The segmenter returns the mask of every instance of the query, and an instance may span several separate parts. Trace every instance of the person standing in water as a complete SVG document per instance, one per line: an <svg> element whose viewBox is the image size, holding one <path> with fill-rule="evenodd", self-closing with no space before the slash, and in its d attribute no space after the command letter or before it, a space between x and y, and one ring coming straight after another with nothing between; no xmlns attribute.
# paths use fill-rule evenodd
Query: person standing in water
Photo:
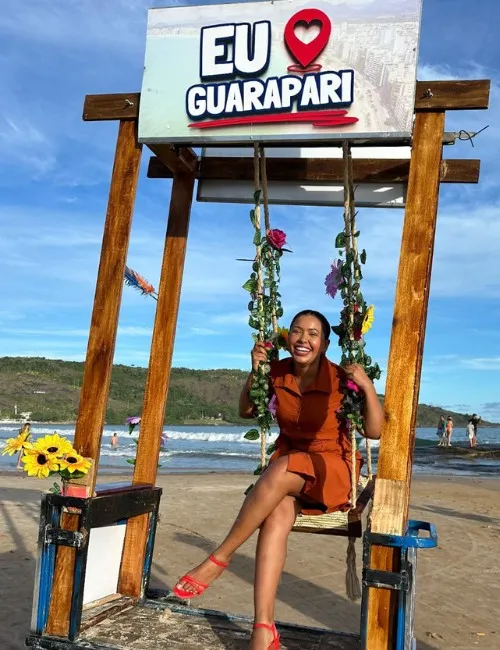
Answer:
<svg viewBox="0 0 500 650"><path fill-rule="evenodd" d="M475 431L473 421L471 417L468 422L466 429L467 437L468 435L469 444L471 448L476 446L475 435Z"/></svg>
<svg viewBox="0 0 500 650"><path fill-rule="evenodd" d="M119 443L118 438L116 432L114 432L111 439L111 444L112 448L117 447Z"/></svg>
<svg viewBox="0 0 500 650"><path fill-rule="evenodd" d="M451 416L448 416L446 423L445 436L446 434L446 442L445 446L450 447L451 445L451 439L453 431L453 421Z"/></svg>
<svg viewBox="0 0 500 650"><path fill-rule="evenodd" d="M474 446L477 446L477 436L478 426L481 421L481 417L474 413L471 417L471 421L473 425L474 429Z"/></svg>
<svg viewBox="0 0 500 650"><path fill-rule="evenodd" d="M445 432L445 419L443 415L441 415L439 420L438 422L436 434L440 439L440 444L442 440Z"/></svg>

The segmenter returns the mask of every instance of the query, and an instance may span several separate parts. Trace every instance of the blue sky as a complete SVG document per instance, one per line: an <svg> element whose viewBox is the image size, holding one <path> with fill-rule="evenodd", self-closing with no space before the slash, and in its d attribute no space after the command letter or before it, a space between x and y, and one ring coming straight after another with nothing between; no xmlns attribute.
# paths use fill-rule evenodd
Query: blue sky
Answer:
<svg viewBox="0 0 500 650"><path fill-rule="evenodd" d="M146 8L163 4L138 0L115 0L111 3L92 0L4 0L0 18L2 99L0 103L0 246L3 283L0 310L0 354L84 360L117 128L116 123L82 123L81 118L84 94L136 91L140 89L145 38ZM420 400L460 411L475 411L500 422L500 266L497 260L500 243L498 156L500 137L500 49L494 27L500 17L500 5L492 0L425 0L418 79L492 78L491 110L449 114L447 130L489 128L474 144L461 143L445 153L450 157L481 157L482 165L480 186L446 186L442 188ZM251 235L246 206L194 204L173 365L195 368L248 367L251 339L246 320L247 296L241 288L249 269L234 258L251 256ZM335 253L334 238L342 219L339 209L276 207L272 211L273 226L286 230L294 254L284 258L282 290L286 312L284 322L296 311L308 306L325 312L335 324L340 304L324 296L323 281ZM376 305L376 323L367 340L371 355L386 367L403 213L399 210L361 210L359 220L363 245L368 251L364 297ZM128 262L157 287L170 191L169 182L146 179L147 153L145 149ZM147 366L155 302L125 288L115 362Z"/></svg>

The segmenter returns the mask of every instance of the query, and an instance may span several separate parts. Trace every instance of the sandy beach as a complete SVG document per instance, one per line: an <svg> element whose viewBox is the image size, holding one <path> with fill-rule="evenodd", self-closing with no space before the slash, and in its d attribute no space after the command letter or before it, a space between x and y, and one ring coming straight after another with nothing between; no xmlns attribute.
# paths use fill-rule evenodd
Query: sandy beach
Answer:
<svg viewBox="0 0 500 650"><path fill-rule="evenodd" d="M497 610L500 599L500 573L496 559L500 554L500 481L489 479L432 477L415 479L412 494L412 517L430 521L438 526L439 548L421 552L419 557L416 626L419 650L479 648L497 650L500 646L500 625ZM152 587L169 588L178 576L205 556L223 536L238 508L250 479L245 474L213 474L162 475L158 483L164 490L151 582ZM0 475L0 598L1 604L0 649L18 650L24 647L24 638L29 628L38 530L40 492L50 486L50 481L37 481L12 473ZM344 594L345 539L293 533L290 538L288 559L278 596L277 616L279 620L354 632L358 630L359 606L348 601ZM254 538L240 550L226 574L196 603L200 606L251 615ZM120 480L116 474L100 480ZM358 542L358 561L362 546Z"/></svg>

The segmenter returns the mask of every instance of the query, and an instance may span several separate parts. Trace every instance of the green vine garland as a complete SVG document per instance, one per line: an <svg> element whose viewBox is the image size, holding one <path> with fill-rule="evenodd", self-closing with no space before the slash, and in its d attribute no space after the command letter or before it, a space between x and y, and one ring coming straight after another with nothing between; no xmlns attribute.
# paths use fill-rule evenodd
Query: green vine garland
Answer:
<svg viewBox="0 0 500 650"><path fill-rule="evenodd" d="M286 235L283 231L270 228L267 195L267 184L265 172L265 160L263 147L256 145L254 158L255 178L254 206L250 213L250 220L254 230L253 243L256 250L255 257L252 261L252 272L243 287L250 295L248 306L250 327L257 331L252 336L254 342L261 341L265 342L268 353L268 363L261 362L253 375L252 385L249 391L249 397L253 405L258 427L250 430L244 435L245 439L252 441L261 438L261 461L254 473L258 476L265 468L267 456L274 451L274 443L266 447L266 441L275 416L269 408L269 383L270 361L278 359L279 351L279 339L278 320L283 314L279 289L280 273L280 260L285 251ZM263 199L265 235L262 231L261 212L261 195Z"/></svg>

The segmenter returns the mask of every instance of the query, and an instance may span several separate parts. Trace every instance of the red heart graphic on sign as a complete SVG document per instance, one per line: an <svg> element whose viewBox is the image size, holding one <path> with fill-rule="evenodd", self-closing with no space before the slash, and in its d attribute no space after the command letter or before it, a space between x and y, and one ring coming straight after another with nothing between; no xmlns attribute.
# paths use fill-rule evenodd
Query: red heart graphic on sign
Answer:
<svg viewBox="0 0 500 650"><path fill-rule="evenodd" d="M308 8L299 11L291 17L286 25L284 33L285 42L293 58L297 61L305 68L316 59L323 50L328 42L331 32L331 22L328 16L320 10L312 8ZM308 28L314 22L320 22L320 30L317 36L311 42L306 43L298 38L295 33L296 26L300 23L305 23Z"/></svg>

